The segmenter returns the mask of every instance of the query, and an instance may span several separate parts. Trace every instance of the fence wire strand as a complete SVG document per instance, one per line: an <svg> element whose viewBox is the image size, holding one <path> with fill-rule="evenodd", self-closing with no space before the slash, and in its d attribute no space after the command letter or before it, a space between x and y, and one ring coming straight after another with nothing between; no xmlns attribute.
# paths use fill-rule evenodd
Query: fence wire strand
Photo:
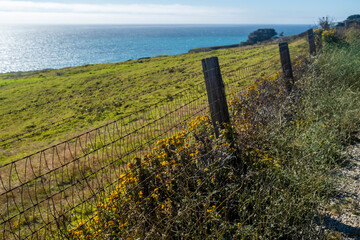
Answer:
<svg viewBox="0 0 360 240"><path fill-rule="evenodd" d="M92 212L99 197L110 193L121 180L121 174L129 174L142 168L142 164L131 171L126 165L133 161L133 157L149 153L156 141L170 136L181 130L183 126L195 116L205 115L209 108L205 84L199 80L194 82L192 86L117 119L79 135L24 157L0 166L0 217L1 239L20 239L67 238L71 232L63 232L63 224L71 225L71 215L80 215L84 225L92 221L95 216L91 215L87 216L83 213ZM274 68L277 73L281 67L278 53L275 47L260 52L224 63L220 65L226 89L226 97L246 91L245 82L264 75L274 74ZM2 146L10 144L14 141L19 141L47 128L50 129L70 122L78 117L73 116L40 127L32 131L25 132L0 140ZM180 79L195 78L207 73L207 71L190 73L174 78L168 82L140 92L122 101L127 101L138 98L174 84ZM236 63L257 56L263 56L260 60L253 64L232 69L226 69ZM166 72L171 68L159 70L155 72ZM186 172L186 166L184 166L179 174ZM148 73L137 78L149 76L154 73ZM139 187L146 179L135 187ZM220 56L226 56L230 51ZM147 222L146 216L141 216ZM208 69L208 73L215 69Z"/></svg>

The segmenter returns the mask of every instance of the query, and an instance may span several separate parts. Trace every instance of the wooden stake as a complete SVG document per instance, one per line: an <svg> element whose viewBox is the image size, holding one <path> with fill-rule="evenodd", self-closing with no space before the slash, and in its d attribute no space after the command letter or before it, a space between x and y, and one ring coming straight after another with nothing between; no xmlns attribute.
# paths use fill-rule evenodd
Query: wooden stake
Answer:
<svg viewBox="0 0 360 240"><path fill-rule="evenodd" d="M288 91L291 91L292 87L291 81L292 82L294 78L293 74L291 61L290 56L290 54L287 42L283 42L279 44L279 48L281 61L283 72L283 74L285 78L285 84Z"/></svg>
<svg viewBox="0 0 360 240"><path fill-rule="evenodd" d="M307 31L308 35L309 48L310 54L311 56L315 56L316 54L316 50L315 39L313 29L310 29Z"/></svg>
<svg viewBox="0 0 360 240"><path fill-rule="evenodd" d="M203 70L207 92L210 109L211 116L213 125L215 130L216 137L220 136L219 135L219 129L223 127L223 123L229 123L230 119L228 111L228 107L226 99L226 93L225 95L224 85L221 74L218 58L216 57L210 57L212 58L203 59L202 62Z"/></svg>

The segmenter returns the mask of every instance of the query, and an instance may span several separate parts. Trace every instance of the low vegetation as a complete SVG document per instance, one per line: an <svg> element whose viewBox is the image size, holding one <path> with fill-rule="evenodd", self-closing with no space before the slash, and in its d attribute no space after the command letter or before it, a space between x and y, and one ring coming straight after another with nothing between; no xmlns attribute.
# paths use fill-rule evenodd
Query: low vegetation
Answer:
<svg viewBox="0 0 360 240"><path fill-rule="evenodd" d="M225 74L277 56L277 45L271 45L246 49L221 50L209 53L188 54L170 57L164 56L115 64L105 64L39 72L0 74L1 102L0 124L3 143L0 155L0 165L92 128L135 111L161 99L171 99L171 94L203 81L199 62L203 58L219 54L227 92L247 86L245 92L230 95L229 104L231 123L223 125L220 136L216 139L209 115L197 117L182 130L173 136L158 141L155 147L145 155L137 156L127 164L127 172L118 177L120 184L109 194L98 195L97 205L92 208L86 208L63 215L58 224L62 231L54 233L74 239L203 239L314 239L328 237L321 227L323 216L319 210L333 190L334 178L331 173L345 160L344 147L352 141L354 135L360 128L359 90L360 86L360 30L354 28L346 30L334 29L314 31L321 41L322 48L317 58L309 60L305 58L296 62L294 85L291 92L285 90L284 81L276 66L266 69L254 84L252 75L235 85L230 85L232 76ZM40 226L40 221L21 216L10 227L25 236L28 230ZM292 42L290 46L293 60L307 47L303 39ZM45 210L40 205L36 211ZM92 190L83 188L82 193ZM141 137L133 141L141 142Z"/></svg>
<svg viewBox="0 0 360 240"><path fill-rule="evenodd" d="M331 41L332 38L324 38L323 47L319 56L310 63L305 59L295 64L295 83L290 93L285 90L283 78L276 72L273 77L259 79L242 94L232 96L229 105L232 122L224 125L219 138L215 138L209 117L206 115L195 119L181 132L169 138L159 141L151 154L137 157L127 166L132 170L129 174L120 176L121 184L111 194L99 199L93 218L84 221L74 220L78 227L65 229L73 239L137 239L141 238L158 239L309 239L326 238L326 234L321 227L322 216L319 210L332 192L334 177L331 172L345 160L344 146L350 143L354 135L360 128L360 61L360 52L359 29L350 29L345 31L323 32L322 35L336 35L336 41Z"/></svg>
<svg viewBox="0 0 360 240"><path fill-rule="evenodd" d="M120 173L127 170L126 163L130 162L131 155L148 152L145 148L156 139L163 138L178 130L182 122L206 109L206 99L205 86L201 69L201 59L215 55L219 57L223 77L228 93L237 92L253 83L257 76L269 74L280 69L278 49L276 43L269 43L265 46L259 45L249 48L240 48L195 54L187 54L176 56L164 56L121 63L85 66L55 70L0 75L2 105L0 117L1 132L0 173L2 184L0 188L1 198L0 208L4 209L3 237L15 236L21 238L36 233L39 238L58 236L56 221L76 223L93 215L93 204L98 196L107 193L115 183L119 182ZM293 60L306 53L307 42L302 38L297 38L289 44ZM18 161L14 160L44 148L44 150ZM94 128L107 122L111 122L103 128ZM84 131L84 135L71 139ZM65 139L70 139L63 143L58 143ZM113 119L122 119L113 123Z"/></svg>
<svg viewBox="0 0 360 240"><path fill-rule="evenodd" d="M275 43L264 46L256 46L252 48L238 48L214 51L206 53L188 54L173 56L162 56L146 59L141 59L118 63L94 65L43 71L0 74L0 126L0 165L22 157L99 126L167 98L202 81L201 59L218 55L225 78L231 78L226 74L251 65L260 63L273 56L277 57L277 47ZM306 45L302 38L290 45L292 53L294 58L305 51ZM235 87L245 87L252 83L253 78L247 78ZM274 66L269 72L277 70Z"/></svg>

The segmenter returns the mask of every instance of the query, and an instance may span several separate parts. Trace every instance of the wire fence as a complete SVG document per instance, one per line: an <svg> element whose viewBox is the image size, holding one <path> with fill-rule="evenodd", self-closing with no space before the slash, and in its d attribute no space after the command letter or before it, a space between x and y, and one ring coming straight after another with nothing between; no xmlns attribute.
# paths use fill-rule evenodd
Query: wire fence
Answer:
<svg viewBox="0 0 360 240"><path fill-rule="evenodd" d="M0 139L0 147L4 147L16 142L21 141L26 138L28 138L38 134L69 123L75 120L81 119L85 119L86 116L93 114L91 111L83 114L77 114L67 118L62 119L58 121L47 124L34 129L28 130L24 132L13 135L6 138ZM193 73L184 74L180 76L175 77L164 84L156 86L152 88L144 90L127 98L121 99L117 101L111 103L111 105L117 105L124 104L138 98L146 95L151 94L158 90L163 89L189 78L194 78L198 77L204 73L200 72L191 72ZM241 58L236 59L225 63L221 64L221 67L226 67L232 64L260 55L262 55L273 52L277 48L270 48L270 49ZM235 72L234 70L227 72L226 71L225 76L230 75ZM256 64L251 66L247 66L247 68L255 66ZM110 104L104 104L105 107ZM266 59L264 62L269 61ZM150 76L147 73L146 76ZM229 55L228 54L222 56Z"/></svg>
<svg viewBox="0 0 360 240"><path fill-rule="evenodd" d="M32 129L1 139L0 140L0 147L4 147L11 144L33 136L42 132L47 131L52 129L69 123L75 120L83 119L93 113L91 110L82 114L76 114L58 121L43 125L34 129ZM140 97L150 94L154 93L154 92L172 85L185 79L191 78L195 78L203 74L200 71L198 72L194 72L183 74L180 76L176 76L171 79L164 84L153 87L142 91L129 97L112 102L111 105L116 105L124 104L133 100ZM262 54L269 53L278 49L275 47L267 50L263 51L244 57L233 60L222 64L221 66L224 67L228 66L237 62L245 60ZM155 71L138 76L127 79L127 81L133 81L137 79L143 79L153 75L154 74L168 72L176 67L175 67L162 69L162 70ZM123 83L123 81L114 81L114 82L98 89L97 88L97 92L106 87L110 87L119 84ZM3 115L24 111L32 107L30 106L2 114ZM41 104L37 104L36 107L38 108L51 103L50 101ZM221 55L222 56L227 56L233 52L228 52ZM87 91L83 90L76 94L78 95ZM111 104L105 104L104 107L108 106ZM56 102L59 98L55 100Z"/></svg>
<svg viewBox="0 0 360 240"><path fill-rule="evenodd" d="M125 176L141 169L142 165L135 162L137 168L129 169L127 164L133 162L133 157L150 153L156 141L169 137L180 131L187 122L197 116L201 116L209 111L208 98L204 81L197 80L189 88L170 94L165 98L109 123L47 148L22 158L0 166L0 207L1 211L0 226L2 239L41 239L66 238L72 232L64 231L70 226L76 227L74 220L81 221L85 224L94 219L94 211L98 200L113 191ZM220 64L226 90L226 95L230 96L244 91L243 83L248 82L261 75L266 76L273 74L281 69L279 55L275 47L261 52ZM24 132L1 140L2 146L28 137L37 132L67 123L80 116L73 116L43 126L32 131ZM204 72L192 72L181 76L177 76L165 84L144 90L123 101L134 99L166 87L186 78L199 77ZM239 62L260 55L266 57L247 66L232 67ZM298 58L308 55L304 51L297 54ZM187 172L187 166L182 166L181 172ZM147 216L140 216L143 222ZM141 179L140 185L147 179ZM146 196L151 196L152 192L148 192ZM124 208L124 214L130 210ZM141 77L149 76L151 72ZM226 68L232 66L231 70ZM161 71L170 71L166 69Z"/></svg>
<svg viewBox="0 0 360 240"><path fill-rule="evenodd" d="M139 79L145 79L154 75L155 74L164 74L170 73L174 71L174 69L180 68L183 66L180 64L168 68L164 68L153 71L150 71L146 73L137 76L125 77L121 79L121 76L117 76L112 79L110 79L111 81L106 85L99 88L98 86L96 89L97 91L110 87L121 84L128 81L133 81ZM7 115L16 113L28 110L29 108L34 107L39 108L51 103L51 102L61 100L62 98L60 97L51 101L47 101L43 103L39 104L31 105L18 109L12 110L8 112L2 113L1 112L0 117ZM190 72L192 73L182 74L182 77L188 77L194 74L201 74L201 72ZM84 89L75 93L78 95L85 93L86 93L90 90L91 91L92 89ZM224 56L224 57L233 53L233 51L228 51L218 55L220 56ZM251 56L237 59L237 61L243 60L260 54L258 53ZM277 48L273 48L268 50L269 51L274 50ZM231 64L231 62L227 62L229 63L223 64L226 65ZM77 116L72 116L75 117Z"/></svg>

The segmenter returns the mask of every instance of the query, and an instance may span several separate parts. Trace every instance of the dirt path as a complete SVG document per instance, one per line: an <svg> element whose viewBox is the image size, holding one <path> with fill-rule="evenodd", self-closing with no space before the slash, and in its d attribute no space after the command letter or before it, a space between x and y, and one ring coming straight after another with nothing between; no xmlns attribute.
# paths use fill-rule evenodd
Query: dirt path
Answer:
<svg viewBox="0 0 360 240"><path fill-rule="evenodd" d="M329 232L329 239L339 239L360 240L360 134L359 134L357 143L348 148L349 162L343 167L337 173L341 181L337 184L336 193L330 200L329 206L326 209L324 219L324 226Z"/></svg>

